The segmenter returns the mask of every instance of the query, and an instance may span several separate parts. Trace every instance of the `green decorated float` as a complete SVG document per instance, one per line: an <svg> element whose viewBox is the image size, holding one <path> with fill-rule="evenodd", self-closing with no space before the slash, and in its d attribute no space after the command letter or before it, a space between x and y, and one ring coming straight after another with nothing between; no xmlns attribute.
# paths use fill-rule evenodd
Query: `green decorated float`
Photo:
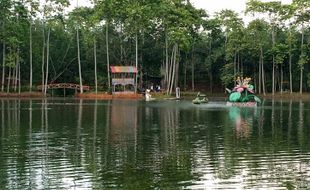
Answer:
<svg viewBox="0 0 310 190"><path fill-rule="evenodd" d="M193 100L192 101L193 104L201 104L208 103L209 100L208 99L205 94L201 94L199 91L195 99Z"/></svg>
<svg viewBox="0 0 310 190"><path fill-rule="evenodd" d="M262 103L261 102L260 98L255 95L254 92L254 85L250 84L251 78L247 77L246 78L240 77L238 77L236 81L236 86L231 90L226 88L229 94L228 97L227 105L230 106L257 106L258 103Z"/></svg>

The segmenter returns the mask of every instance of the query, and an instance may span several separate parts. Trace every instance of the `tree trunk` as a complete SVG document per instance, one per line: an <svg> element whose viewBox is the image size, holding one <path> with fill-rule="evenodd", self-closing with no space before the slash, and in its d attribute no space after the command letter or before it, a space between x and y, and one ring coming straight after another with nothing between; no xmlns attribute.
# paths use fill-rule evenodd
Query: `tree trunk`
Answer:
<svg viewBox="0 0 310 190"><path fill-rule="evenodd" d="M187 61L185 61L183 69L184 69L184 81L183 85L185 90L187 90L187 68L188 56L187 58L188 54L186 54L186 58L184 59Z"/></svg>
<svg viewBox="0 0 310 190"><path fill-rule="evenodd" d="M234 79L236 78L237 68L237 60L236 62L237 58L237 54L235 50L234 54L234 58L233 62L234 68ZM235 86L236 84L236 80L234 80L234 84Z"/></svg>
<svg viewBox="0 0 310 190"><path fill-rule="evenodd" d="M238 67L237 68L237 72L238 74L242 73L243 75L243 70L242 61L240 59L240 53L238 50L237 55L237 63Z"/></svg>
<svg viewBox="0 0 310 190"><path fill-rule="evenodd" d="M165 71L164 82L165 86L164 88L168 89L168 84L169 68L169 61L168 46L168 36L166 31L165 34L165 59L166 57L165 66Z"/></svg>
<svg viewBox="0 0 310 190"><path fill-rule="evenodd" d="M14 65L16 65L14 77L14 90L16 93L18 82L18 73L20 65L20 57L19 56L20 54L18 49L17 53L16 64Z"/></svg>
<svg viewBox="0 0 310 190"><path fill-rule="evenodd" d="M172 78L173 61L174 55L174 47L175 49L174 45L171 53L170 63L168 67L168 71L167 82L167 95L171 94L170 93L170 87L173 79Z"/></svg>
<svg viewBox="0 0 310 190"><path fill-rule="evenodd" d="M14 89L15 85L15 72L16 74L15 69L17 68L13 68L11 75L12 73L12 77L10 77L10 79L12 82L12 84L11 84L14 92L15 87ZM16 61L15 60L15 62L16 62ZM11 82L10 82L10 83L11 83Z"/></svg>
<svg viewBox="0 0 310 190"><path fill-rule="evenodd" d="M209 89L210 87L210 92L212 95L213 91L213 81L212 66L212 60L210 57L210 61L209 65L210 63L209 72L209 76L210 84ZM209 56L211 56L212 50L212 38L210 38L209 47Z"/></svg>
<svg viewBox="0 0 310 190"><path fill-rule="evenodd" d="M191 58L192 58L191 61L191 69L192 73L191 71L192 81L191 79L192 85L191 84L192 88L192 91L196 90L195 89L195 80L194 82L195 76L195 72L194 71L195 69L194 64L195 66L194 61L193 53L192 51Z"/></svg>
<svg viewBox="0 0 310 190"><path fill-rule="evenodd" d="M18 80L19 78L18 83L18 92L20 95L21 91L21 73L20 64L17 65L19 65L18 68Z"/></svg>
<svg viewBox="0 0 310 190"><path fill-rule="evenodd" d="M302 88L303 86L303 68L301 68L300 71L300 94L304 93L303 92Z"/></svg>
<svg viewBox="0 0 310 190"><path fill-rule="evenodd" d="M304 65L300 65L301 69L300 67L300 94L304 93L303 92L303 88L302 90L303 86L303 73ZM302 31L301 42L301 55L303 55L303 51L304 37L304 27L302 23L301 33Z"/></svg>
<svg viewBox="0 0 310 190"><path fill-rule="evenodd" d="M10 91L10 87L11 75L11 67L9 67L9 72L7 84L7 93L11 92Z"/></svg>
<svg viewBox="0 0 310 190"><path fill-rule="evenodd" d="M45 66L45 49L46 43L45 39L46 41L45 36L45 25L43 22L43 32L42 30L43 35L43 39L42 52L42 63L41 67L42 83L42 93L44 93L45 89L45 85L43 84L45 84L44 80L45 82L45 72L44 74Z"/></svg>
<svg viewBox="0 0 310 190"><path fill-rule="evenodd" d="M48 78L49 72L49 51L50 35L50 27L48 30L47 38L46 47L47 45L46 50L46 67L45 80L44 91L44 95L48 94L47 93Z"/></svg>
<svg viewBox="0 0 310 190"><path fill-rule="evenodd" d="M97 64L96 49L96 39L94 39L94 63L95 77L95 92L97 95L98 89L97 74Z"/></svg>
<svg viewBox="0 0 310 190"><path fill-rule="evenodd" d="M110 65L109 60L109 40L108 42L109 38L109 34L108 31L109 27L109 23L107 21L106 24L106 52L107 64L107 68L108 82L108 86L109 90L111 87L110 72L110 68L109 70Z"/></svg>
<svg viewBox="0 0 310 190"><path fill-rule="evenodd" d="M261 63L262 65L262 58L260 54L259 61L259 69L258 73L259 71L258 78L258 93L261 94L262 79L262 68Z"/></svg>
<svg viewBox="0 0 310 190"><path fill-rule="evenodd" d="M283 91L283 64L281 64L280 77L280 92L282 95Z"/></svg>
<svg viewBox="0 0 310 190"><path fill-rule="evenodd" d="M4 92L4 88L5 78L5 65L6 53L5 48L6 50L5 40L3 43L3 53L2 68L2 80L1 91Z"/></svg>
<svg viewBox="0 0 310 190"><path fill-rule="evenodd" d="M265 76L264 65L264 61L263 50L261 46L260 50L261 49L260 53L261 51L261 70L262 78L261 76L262 82L262 86L263 94L266 95L265 80Z"/></svg>
<svg viewBox="0 0 310 190"><path fill-rule="evenodd" d="M175 83L175 88L178 87L179 87L179 63L178 58L180 54L179 49L180 48L177 48L176 55L176 59L175 74L175 81L174 85Z"/></svg>
<svg viewBox="0 0 310 190"><path fill-rule="evenodd" d="M289 42L289 73L290 87L290 91L291 95L293 91L292 88L293 90L292 83L292 42L291 37L292 39L291 34L292 36L291 31L291 27L289 30L290 39Z"/></svg>
<svg viewBox="0 0 310 190"><path fill-rule="evenodd" d="M172 90L175 84L174 85L175 79L176 65L176 61L178 49L178 45L176 44L175 43L173 50L174 48L174 54L172 63L171 68L172 66L172 74L171 78L170 82L171 81L169 94L171 95L172 94Z"/></svg>
<svg viewBox="0 0 310 190"><path fill-rule="evenodd" d="M77 46L78 60L79 76L80 92L82 94L83 94L83 90L82 77L81 67L80 52L79 37L79 27L77 27Z"/></svg>
<svg viewBox="0 0 310 190"><path fill-rule="evenodd" d="M137 71L138 69L138 35L136 32L135 38L135 42L136 40L135 45L136 43L135 48L135 64ZM137 93L137 85L138 79L137 81L138 77L138 71L135 76L135 93Z"/></svg>
<svg viewBox="0 0 310 190"><path fill-rule="evenodd" d="M124 51L123 48L124 50L123 45L123 27L121 23L120 26L120 55L121 53L120 58L121 64L123 61L123 56L124 58L123 51Z"/></svg>
<svg viewBox="0 0 310 190"><path fill-rule="evenodd" d="M30 73L29 88L29 92L32 92L32 81L33 77L32 79L33 75L32 60L33 60L32 55L32 24L30 20L29 36L30 45L29 49L30 57L29 64L30 62Z"/></svg>
<svg viewBox="0 0 310 190"><path fill-rule="evenodd" d="M275 93L275 58L273 54L272 59L272 63L273 61L272 68L272 95L276 94ZM275 44L275 37L274 26L272 26L272 48L274 48Z"/></svg>
<svg viewBox="0 0 310 190"><path fill-rule="evenodd" d="M138 84L139 84L138 86L142 87L143 81L143 74L144 76L143 69L143 51L141 51L140 54L139 58L140 60L140 68L139 66L140 74L139 76L141 77L138 79L140 79ZM145 43L145 38L144 33L145 33L143 29L142 32L142 46L140 47L144 47Z"/></svg>

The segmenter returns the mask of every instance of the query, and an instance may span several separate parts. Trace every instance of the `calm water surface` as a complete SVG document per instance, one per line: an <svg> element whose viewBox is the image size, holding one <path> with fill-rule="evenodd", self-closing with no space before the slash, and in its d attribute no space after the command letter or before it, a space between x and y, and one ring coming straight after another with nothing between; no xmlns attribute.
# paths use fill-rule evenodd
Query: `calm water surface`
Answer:
<svg viewBox="0 0 310 190"><path fill-rule="evenodd" d="M118 100L108 101L99 101L67 99L48 99L38 100L0 99L0 179L1 189L140 189L310 189L310 102L274 101L265 101L262 106L255 108L248 108L226 107L224 102L213 102L203 105L194 105L189 101L155 101L151 102Z"/></svg>

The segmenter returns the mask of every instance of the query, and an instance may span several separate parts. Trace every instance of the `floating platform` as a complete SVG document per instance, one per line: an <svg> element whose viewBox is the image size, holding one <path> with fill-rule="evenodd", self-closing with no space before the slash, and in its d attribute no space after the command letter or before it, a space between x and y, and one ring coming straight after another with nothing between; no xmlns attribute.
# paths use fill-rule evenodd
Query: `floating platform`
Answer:
<svg viewBox="0 0 310 190"><path fill-rule="evenodd" d="M257 102L227 102L226 105L229 106L244 107L256 107L257 106Z"/></svg>

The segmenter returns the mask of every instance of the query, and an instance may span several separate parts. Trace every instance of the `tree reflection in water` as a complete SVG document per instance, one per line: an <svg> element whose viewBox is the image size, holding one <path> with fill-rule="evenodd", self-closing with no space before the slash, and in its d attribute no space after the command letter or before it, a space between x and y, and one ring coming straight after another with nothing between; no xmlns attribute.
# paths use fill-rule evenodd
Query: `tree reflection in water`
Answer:
<svg viewBox="0 0 310 190"><path fill-rule="evenodd" d="M185 188L212 189L216 188L221 189L233 188L258 189L263 186L276 188L291 187L299 189L309 186L309 153L310 149L309 138L309 111L310 104L306 102L266 101L261 107L253 108L226 107L219 105L194 106L185 102L141 102L119 100L115 101L63 100L16 100L12 99L0 101L1 136L0 145L0 181L5 189L23 189L27 186L31 189L140 189L178 189Z"/></svg>

